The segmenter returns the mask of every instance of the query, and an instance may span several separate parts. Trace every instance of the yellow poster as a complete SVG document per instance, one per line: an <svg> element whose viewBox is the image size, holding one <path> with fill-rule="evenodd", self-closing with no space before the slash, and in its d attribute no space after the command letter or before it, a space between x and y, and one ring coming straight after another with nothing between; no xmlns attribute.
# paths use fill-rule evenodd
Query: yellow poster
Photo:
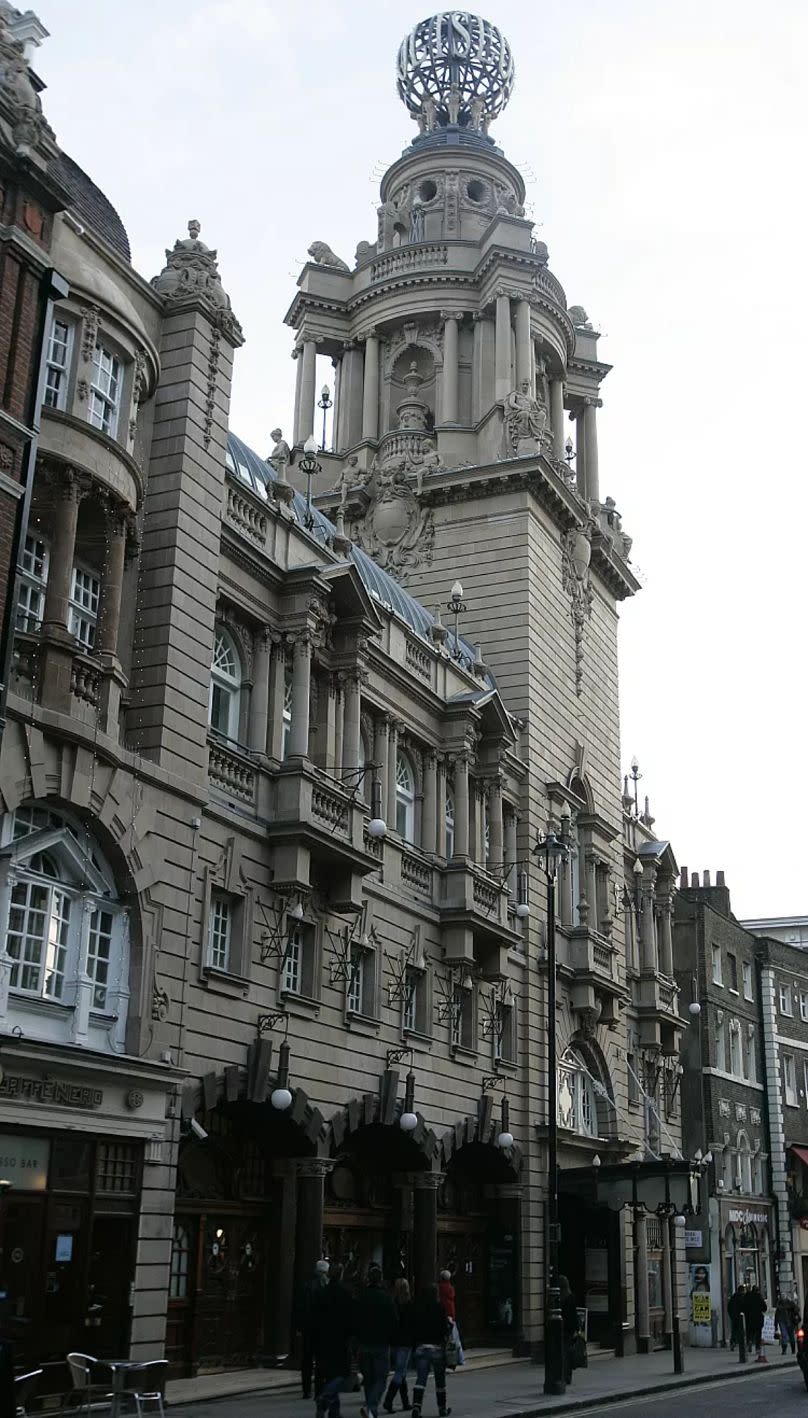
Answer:
<svg viewBox="0 0 808 1418"><path fill-rule="evenodd" d="M692 1292L691 1296L692 1316L693 1323L702 1323L709 1324L711 1319L711 1298L709 1293Z"/></svg>

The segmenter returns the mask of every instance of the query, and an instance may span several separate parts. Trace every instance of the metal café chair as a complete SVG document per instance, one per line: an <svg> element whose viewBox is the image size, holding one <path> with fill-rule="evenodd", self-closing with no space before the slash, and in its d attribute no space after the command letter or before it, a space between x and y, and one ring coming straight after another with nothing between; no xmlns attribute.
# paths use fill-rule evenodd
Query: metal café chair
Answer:
<svg viewBox="0 0 808 1418"><path fill-rule="evenodd" d="M122 1375L120 1398L133 1398L138 1418L143 1418L150 1404L155 1407L161 1418L165 1418L165 1390L168 1366L168 1360L161 1359L127 1367Z"/></svg>
<svg viewBox="0 0 808 1418"><path fill-rule="evenodd" d="M113 1396L108 1367L101 1361L92 1356L78 1352L71 1352L66 1356L74 1392L80 1396L78 1412L85 1406L89 1418L91 1406L95 1401L111 1402ZM102 1381L104 1369L107 1369L106 1381Z"/></svg>
<svg viewBox="0 0 808 1418"><path fill-rule="evenodd" d="M27 1410L25 1406L36 1390L40 1378L43 1372L41 1368L15 1377L14 1382L14 1397L16 1418L26 1418Z"/></svg>

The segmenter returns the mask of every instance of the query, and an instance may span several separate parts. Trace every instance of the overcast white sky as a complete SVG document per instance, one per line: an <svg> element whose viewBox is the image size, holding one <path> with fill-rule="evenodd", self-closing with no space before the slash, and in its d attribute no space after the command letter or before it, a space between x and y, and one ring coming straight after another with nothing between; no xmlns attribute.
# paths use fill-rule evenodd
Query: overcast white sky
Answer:
<svg viewBox="0 0 808 1418"><path fill-rule="evenodd" d="M617 498L646 588L623 610L621 658L624 763L637 754L659 835L670 838L680 865L725 869L736 915L808 913L803 818L805 799L805 375L800 351L808 335L805 60L808 53L808 5L799 0L491 0L480 10L509 37L516 60L516 91L493 136L527 176L529 206L571 303L582 303L603 333L600 356L613 365L600 415L601 491ZM111 197L128 228L136 266L149 277L193 216L213 247L247 341L237 360L231 426L262 453L275 424L291 429L291 333L281 324L310 241L322 238L350 262L358 239L374 240L377 177L416 132L394 90L394 60L400 38L430 11L425 1L211 0L180 6L160 0L40 0L33 6L51 32L35 63L48 87L44 107L61 143Z"/></svg>

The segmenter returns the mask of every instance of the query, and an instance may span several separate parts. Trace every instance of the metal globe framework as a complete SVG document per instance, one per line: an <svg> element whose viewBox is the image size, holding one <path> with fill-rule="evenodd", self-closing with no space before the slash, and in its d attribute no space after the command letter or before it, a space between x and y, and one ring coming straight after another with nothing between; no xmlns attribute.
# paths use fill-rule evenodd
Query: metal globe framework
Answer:
<svg viewBox="0 0 808 1418"><path fill-rule="evenodd" d="M440 13L420 22L402 42L397 58L397 86L399 95L413 116L424 114L428 106L434 105L435 121L443 127L451 122L464 126L474 121L475 109L481 110L489 121L502 112L512 92L515 70L510 46L500 31L486 20L464 12L452 11Z"/></svg>

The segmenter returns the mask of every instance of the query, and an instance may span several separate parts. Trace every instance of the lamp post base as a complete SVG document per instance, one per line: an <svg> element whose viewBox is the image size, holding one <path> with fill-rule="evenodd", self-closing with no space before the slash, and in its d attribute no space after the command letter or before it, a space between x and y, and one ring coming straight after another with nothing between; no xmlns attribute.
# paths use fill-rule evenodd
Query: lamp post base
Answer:
<svg viewBox="0 0 808 1418"><path fill-rule="evenodd" d="M566 1391L563 1321L560 1309L560 1298L558 1290L554 1288L548 1294L548 1314L545 1331L545 1366L544 1393L548 1395L563 1395Z"/></svg>

